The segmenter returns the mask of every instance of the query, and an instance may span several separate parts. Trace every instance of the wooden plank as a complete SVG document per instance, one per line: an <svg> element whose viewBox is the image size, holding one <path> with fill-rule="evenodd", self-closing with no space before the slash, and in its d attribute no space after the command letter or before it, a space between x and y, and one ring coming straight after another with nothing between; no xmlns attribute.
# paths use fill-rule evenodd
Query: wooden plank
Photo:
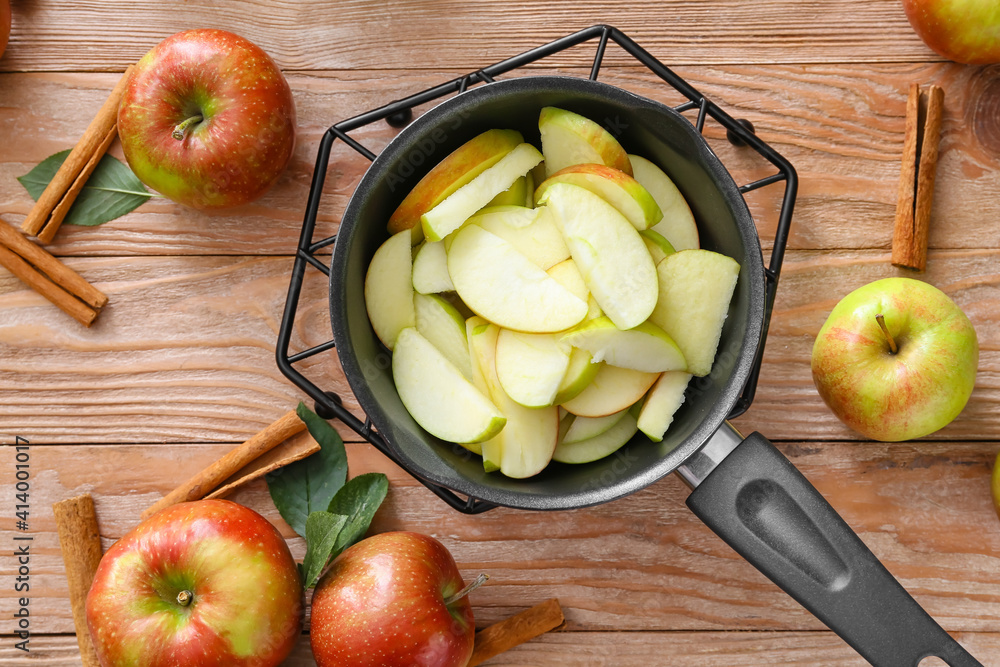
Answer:
<svg viewBox="0 0 1000 667"><path fill-rule="evenodd" d="M561 667L568 664L590 667L642 667L664 664L664 660L677 667L759 667L762 663L804 667L867 667L867 663L832 632L802 632L792 633L770 632L725 633L713 632L569 632L562 631L545 635L483 663L485 667ZM74 667L79 665L74 638L58 635L42 635L30 638L31 656L14 649L7 641L0 643L0 664L4 667ZM1000 663L993 657L1000 652L1000 633L955 633L955 638L987 667L997 667ZM315 665L307 640L304 636L282 667L309 667ZM944 663L926 660L923 667L935 667Z"/></svg>
<svg viewBox="0 0 1000 667"><path fill-rule="evenodd" d="M478 624L488 625L553 596L560 599L570 631L741 630L803 631L823 629L821 624L738 556L685 508L686 487L673 476L619 501L584 509L554 513L497 509L474 517L447 510L440 500L366 444L348 446L351 475L380 470L390 475L390 494L371 527L374 532L413 530L439 537L453 553L467 578L486 571L492 579L472 596ZM989 475L996 452L995 443L906 443L893 445L827 442L782 443L781 450L807 476L918 601L949 631L994 632L1000 619L1000 534L989 491ZM16 531L12 516L0 520L0 539L10 542L12 533L32 536L31 587L32 629L40 634L73 632L64 571L50 503L85 492L93 494L105 549L137 523L142 509L228 449L226 445L74 445L31 447L31 513L28 531ZM253 508L279 526L297 560L304 556L304 544L280 519L261 480L238 491L231 499ZM11 447L0 448L0 469L12 469ZM10 588L0 591L0 603L11 606L17 594ZM12 563L0 564L0 577L12 576ZM9 476L2 487L5 497L14 497Z"/></svg>
<svg viewBox="0 0 1000 667"><path fill-rule="evenodd" d="M289 258L203 257L139 258L68 258L67 263L110 296L110 304L92 329L85 330L8 274L0 274L0 296L5 310L0 325L0 432L22 436L37 443L243 442L305 397L278 371L273 354L292 263ZM813 339L837 300L855 288L877 278L908 274L890 264L888 251L791 252L779 288L756 401L736 425L745 431L759 430L774 439L858 439L823 404L811 382L810 361ZM977 328L981 349L977 387L965 411L935 439L1000 439L1000 321L997 309L1000 250L932 251L924 279L944 289L962 306ZM326 282L318 271L309 271L290 350L296 352L331 339ZM333 350L298 366L323 389L338 392L360 416Z"/></svg>
<svg viewBox="0 0 1000 667"><path fill-rule="evenodd" d="M796 165L801 182L789 246L796 249L890 248L904 132L906 91L910 80L934 84L946 90L944 130L929 243L931 248L1000 248L994 222L1000 206L994 193L1000 190L1000 149L987 123L967 123L990 104L999 89L996 68L971 68L951 64L823 65L797 66L706 66L677 68L677 72L735 116L749 119L762 137ZM296 246L320 137L329 125L454 77L453 71L420 71L383 79L378 72L330 72L291 75L298 107L299 139L291 166L272 191L257 202L226 212L200 213L161 199L146 203L135 212L98 228L64 226L51 248L56 255L290 254ZM0 153L0 216L8 223L19 224L33 203L16 180L48 155L71 146L83 132L92 113L66 113L66 109L98 109L117 74L44 74L0 74L0 122L8 129L5 150ZM326 182L317 235L332 234L348 199L369 162L337 142ZM741 185L770 174L774 170L749 149L729 146L718 126L709 121L706 132L713 147ZM633 68L609 68L601 80L669 104L678 104L682 98L647 72ZM774 186L751 193L748 198L766 248L773 237L783 188ZM398 132L379 122L354 134L376 153ZM541 70L545 73L581 75L583 70ZM111 154L122 157L117 144Z"/></svg>
<svg viewBox="0 0 1000 667"><path fill-rule="evenodd" d="M591 25L609 22L636 39L644 48L675 63L723 63L921 61L938 59L910 29L901 6L892 0L836 0L804 3L786 0L750 5L734 0L650 2L597 2L504 5L499 3L430 3L425 0L394 0L382 3L322 1L279 5L262 0L224 0L206 5L185 4L183 16L152 0L139 0L124 6L114 0L99 0L69 7L54 0L39 0L26 7L15 2L10 44L0 67L5 71L122 69L170 34L191 27L213 27L233 31L258 43L284 68L297 70L347 68L408 69L424 66L473 70ZM563 56L575 65L593 59L592 46L584 54Z"/></svg>

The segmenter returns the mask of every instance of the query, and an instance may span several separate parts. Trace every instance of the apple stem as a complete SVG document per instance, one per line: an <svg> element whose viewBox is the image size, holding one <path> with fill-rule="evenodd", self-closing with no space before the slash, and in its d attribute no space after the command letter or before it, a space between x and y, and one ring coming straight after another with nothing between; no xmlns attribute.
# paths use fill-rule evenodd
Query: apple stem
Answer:
<svg viewBox="0 0 1000 667"><path fill-rule="evenodd" d="M444 603L446 606L450 606L457 601L463 598L482 585L489 579L489 575L482 573L477 576L477 578L453 595L445 599Z"/></svg>
<svg viewBox="0 0 1000 667"><path fill-rule="evenodd" d="M898 351L898 346L888 330L885 320L884 315L880 313L876 315L876 319L888 342L892 354L896 354Z"/></svg>
<svg viewBox="0 0 1000 667"><path fill-rule="evenodd" d="M177 595L176 599L178 604L185 607L190 605L194 597L192 592L188 590L181 590Z"/></svg>
<svg viewBox="0 0 1000 667"><path fill-rule="evenodd" d="M184 120L175 127L172 133L173 138L179 141L183 141L186 135L186 132L189 127L194 124L200 122L204 119L201 114L197 114Z"/></svg>

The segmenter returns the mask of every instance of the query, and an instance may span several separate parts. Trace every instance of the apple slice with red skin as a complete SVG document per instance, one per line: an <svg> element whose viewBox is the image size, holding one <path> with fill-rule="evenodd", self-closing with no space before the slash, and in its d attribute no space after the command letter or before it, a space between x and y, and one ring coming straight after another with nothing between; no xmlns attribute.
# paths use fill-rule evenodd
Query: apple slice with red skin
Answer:
<svg viewBox="0 0 1000 667"><path fill-rule="evenodd" d="M555 173L538 186L534 195L535 202L541 199L548 187L555 183L567 183L583 187L600 196L618 210L637 230L646 230L659 222L663 216L655 199L636 179L622 171L602 164L589 163L569 166Z"/></svg>
<svg viewBox="0 0 1000 667"><path fill-rule="evenodd" d="M632 169L628 154L612 134L594 120L573 112L555 107L544 107L539 114L539 129L545 161L545 171L547 177L567 167L578 164L595 163L608 165L631 175Z"/></svg>

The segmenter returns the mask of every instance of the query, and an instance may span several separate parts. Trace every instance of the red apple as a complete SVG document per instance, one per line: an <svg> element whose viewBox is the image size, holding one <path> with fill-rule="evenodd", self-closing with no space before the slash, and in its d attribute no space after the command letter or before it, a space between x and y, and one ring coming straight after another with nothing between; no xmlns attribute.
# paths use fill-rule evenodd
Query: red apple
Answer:
<svg viewBox="0 0 1000 667"><path fill-rule="evenodd" d="M202 29L185 31L166 38L136 64L119 108L118 130L128 164L144 184L175 201L199 209L224 208L243 204L259 197L275 183L292 157L295 139L295 109L291 90L277 65L262 49L242 37L221 30Z"/></svg>
<svg viewBox="0 0 1000 667"><path fill-rule="evenodd" d="M903 0L903 7L913 28L928 47L947 59L966 64L983 64L1000 63L1000 4L995 0Z"/></svg>
<svg viewBox="0 0 1000 667"><path fill-rule="evenodd" d="M86 601L87 621L96 652L104 667L141 664L145 667L177 667L184 664L202 667L273 667L284 661L299 637L303 613L303 591L300 576L284 539L266 519L244 506L226 500L203 500L170 506L150 517L116 542L102 558Z"/></svg>
<svg viewBox="0 0 1000 667"><path fill-rule="evenodd" d="M11 25L11 9L9 0L0 0L0 57L2 57L8 42Z"/></svg>
<svg viewBox="0 0 1000 667"><path fill-rule="evenodd" d="M346 550L336 559L317 585L312 601L310 638L314 657L320 667L465 667L471 657L475 630L472 609L466 596L450 604L445 601L463 588L463 581L453 558L446 548L434 538L413 532L388 532L369 537Z"/></svg>

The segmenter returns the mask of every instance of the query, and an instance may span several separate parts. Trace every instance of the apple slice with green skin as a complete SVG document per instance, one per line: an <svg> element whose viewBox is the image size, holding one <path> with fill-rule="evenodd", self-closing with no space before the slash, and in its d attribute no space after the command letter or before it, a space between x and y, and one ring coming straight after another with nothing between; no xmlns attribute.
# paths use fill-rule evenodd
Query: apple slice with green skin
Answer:
<svg viewBox="0 0 1000 667"><path fill-rule="evenodd" d="M573 399L587 388L603 365L602 363L593 361L590 353L579 348L572 348L567 370L557 390L556 395L553 400L554 404L561 405Z"/></svg>
<svg viewBox="0 0 1000 667"><path fill-rule="evenodd" d="M474 315L466 319L466 337L468 342L472 374L473 385L485 396L490 397L490 388L486 379L487 374L495 375L495 366L494 359L496 341L491 336L493 332L487 331L490 323L482 318ZM499 470L501 458L501 449L502 443L498 435L483 442L462 445L483 456L484 469L487 473ZM488 351L491 346L494 352Z"/></svg>
<svg viewBox="0 0 1000 667"><path fill-rule="evenodd" d="M467 225L476 224L507 241L534 263L545 270L569 258L570 253L559 231L546 208L530 209L518 206L508 206L484 209L469 219ZM529 224L524 224L525 219L530 219Z"/></svg>
<svg viewBox="0 0 1000 667"><path fill-rule="evenodd" d="M629 409L624 410L602 417L581 417L570 415L572 420L560 440L560 444L568 445L595 437L603 433L613 426L628 413Z"/></svg>
<svg viewBox="0 0 1000 667"><path fill-rule="evenodd" d="M433 344L467 379L472 380L472 370L466 333L466 325L465 320L455 307L440 296L415 293L414 298L415 319L417 331Z"/></svg>
<svg viewBox="0 0 1000 667"><path fill-rule="evenodd" d="M399 333L392 357L392 369L395 386L404 406L416 422L429 433L443 440L456 443L472 443L490 439L504 428L506 421L504 414L465 377L435 346L412 327L406 327Z"/></svg>
<svg viewBox="0 0 1000 667"><path fill-rule="evenodd" d="M555 183L546 189L540 202L552 211L554 219L586 284L603 312L621 329L629 329L646 321L656 304L658 289L656 269L644 242L636 229L612 206L585 188L567 183Z"/></svg>
<svg viewBox="0 0 1000 667"><path fill-rule="evenodd" d="M501 158L497 163L485 170L421 216L421 224L425 239L437 242L464 224L467 219L489 203L496 195L510 187L514 182L542 160L542 155L533 145L522 143Z"/></svg>
<svg viewBox="0 0 1000 667"><path fill-rule="evenodd" d="M508 205L525 206L525 203L531 194L528 187L528 179L530 175L530 170L526 175L519 177L509 188L498 194L487 204L487 208L491 207Z"/></svg>
<svg viewBox="0 0 1000 667"><path fill-rule="evenodd" d="M658 264L664 258L676 252L672 245L667 239L653 229L640 230L640 234L643 238L654 264Z"/></svg>
<svg viewBox="0 0 1000 667"><path fill-rule="evenodd" d="M676 186L663 170L647 159L636 155L629 155L635 180L643 185L656 201L662 213L662 219L652 227L669 241L676 251L700 248L699 235L695 220L688 204Z"/></svg>
<svg viewBox="0 0 1000 667"><path fill-rule="evenodd" d="M711 370L740 269L739 264L730 257L707 250L697 249L680 251L663 259L657 267L660 289L658 302L649 320L665 331L676 343L686 358L689 372L696 376L706 376Z"/></svg>
<svg viewBox="0 0 1000 667"><path fill-rule="evenodd" d="M557 332L573 327L584 318L588 310L586 302L576 297L506 241L477 225L467 225L458 232L448 253L449 273L459 296L473 312L507 329L534 333Z"/></svg>
<svg viewBox="0 0 1000 667"><path fill-rule="evenodd" d="M599 306L591 294L580 272L572 258L568 258L546 270L550 276L579 298L588 301L588 312L584 319L585 322L604 315Z"/></svg>
<svg viewBox="0 0 1000 667"><path fill-rule="evenodd" d="M412 281L413 287L419 294L430 294L451 291L455 290L447 266L447 257L444 241L432 242L427 240L419 247L413 260L412 273Z"/></svg>
<svg viewBox="0 0 1000 667"><path fill-rule="evenodd" d="M412 268L410 234L405 230L392 236L377 249L369 265L365 279L364 294L368 316L376 335L385 346L392 351L397 336L403 328L415 326L415 314L413 304Z"/></svg>
<svg viewBox="0 0 1000 667"><path fill-rule="evenodd" d="M497 373L496 350L500 331L499 327L480 318L470 318L466 325L470 328L470 346L492 400L507 419L505 427L494 439L483 443L484 468L488 471L499 469L504 475L515 478L525 478L541 472L549 462L558 440L559 430L559 409L555 406L540 408L528 408L511 399L502 388Z"/></svg>
<svg viewBox="0 0 1000 667"><path fill-rule="evenodd" d="M668 371L685 370L687 365L685 358L677 344L660 328L650 322L644 322L628 330L619 330L608 317L602 316L581 325L562 337L562 342L586 350L591 354L594 361L604 361L609 365L652 373Z"/></svg>
<svg viewBox="0 0 1000 667"><path fill-rule="evenodd" d="M598 123L579 114L556 107L544 107L539 114L539 128L545 161L545 170L548 177L567 167L579 164L594 163L607 165L631 175L632 169L627 153L613 136Z"/></svg>
<svg viewBox="0 0 1000 667"><path fill-rule="evenodd" d="M545 407L553 405L555 397L568 368L571 350L560 344L559 334L545 334L523 333L501 328L496 345L496 364L498 379L506 394L515 401L527 407Z"/></svg>
<svg viewBox="0 0 1000 667"><path fill-rule="evenodd" d="M600 196L617 209L637 230L645 230L659 222L662 218L662 214L656 201L648 191L635 179L622 171L602 164L575 164L558 171L539 185L535 192L536 201L544 195L545 190L555 183L569 183L583 187Z"/></svg>
<svg viewBox="0 0 1000 667"><path fill-rule="evenodd" d="M658 378L659 373L650 373L612 366L607 364L601 364L599 370L584 390L574 398L561 404L567 412L583 417L603 417L628 408L642 398Z"/></svg>
<svg viewBox="0 0 1000 667"><path fill-rule="evenodd" d="M684 401L684 393L692 375L684 371L670 371L663 373L648 393L638 416L638 429L652 440L657 442L661 441L673 419L674 415Z"/></svg>
<svg viewBox="0 0 1000 667"><path fill-rule="evenodd" d="M582 464L598 460L612 454L628 442L637 432L637 421L631 410L626 410L621 418L611 427L598 435L591 438L573 443L560 443L553 454L553 460L564 463L573 464Z"/></svg>
<svg viewBox="0 0 1000 667"><path fill-rule="evenodd" d="M402 230L420 226L421 217L460 188L497 163L507 154L523 142L523 136L518 132L513 130L493 129L478 135L455 150L438 163L412 189L389 218L388 227L390 233L395 234Z"/></svg>

